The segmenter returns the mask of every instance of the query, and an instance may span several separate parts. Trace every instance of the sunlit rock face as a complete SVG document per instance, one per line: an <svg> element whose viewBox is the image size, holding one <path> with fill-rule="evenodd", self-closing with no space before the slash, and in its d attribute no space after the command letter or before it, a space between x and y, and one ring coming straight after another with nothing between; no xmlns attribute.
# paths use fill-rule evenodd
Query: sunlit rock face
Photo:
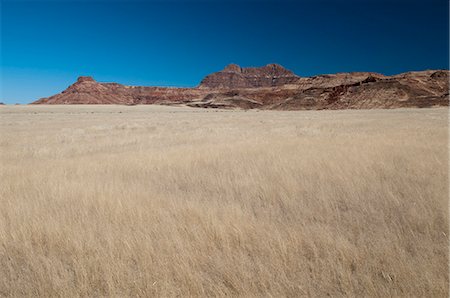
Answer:
<svg viewBox="0 0 450 298"><path fill-rule="evenodd" d="M299 77L292 72L277 64L269 64L265 66L243 68L235 64L230 64L221 71L209 75L203 79L198 87L186 88L126 86L118 83L101 83L88 76L81 76L63 92L34 102L34 104L124 104L129 105L144 104L186 105L194 107L212 108L271 109L291 110L314 109L360 109L383 108L414 107L448 106L449 90L449 70L433 70L409 72L391 76L368 72L339 73L309 77Z"/></svg>
<svg viewBox="0 0 450 298"><path fill-rule="evenodd" d="M224 89L250 88L275 87L290 84L294 84L298 81L299 77L292 72L277 64L271 64L261 67L253 67L243 68L235 64L230 64L221 71L206 76L201 82L199 88Z"/></svg>

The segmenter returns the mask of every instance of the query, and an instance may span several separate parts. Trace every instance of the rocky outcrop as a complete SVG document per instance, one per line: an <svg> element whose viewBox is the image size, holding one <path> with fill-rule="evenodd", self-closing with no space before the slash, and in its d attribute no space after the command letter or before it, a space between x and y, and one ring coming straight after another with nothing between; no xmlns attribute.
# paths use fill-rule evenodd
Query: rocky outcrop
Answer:
<svg viewBox="0 0 450 298"><path fill-rule="evenodd" d="M179 103L202 97L207 93L196 88L178 88L150 87L130 86L114 83L101 83L97 82L91 77L82 76L73 84L61 93L47 98L41 98L33 104L125 104L129 105L138 104L164 104Z"/></svg>
<svg viewBox="0 0 450 298"><path fill-rule="evenodd" d="M272 64L258 68L243 68L232 63L222 71L207 76L197 88L142 87L136 86L127 86L115 83L98 83L91 77L79 77L77 81L59 94L38 100L33 104L150 104L183 105L208 108L275 109L288 110L313 109L359 109L382 108L415 107L448 106L449 90L449 70L409 72L393 76L385 76L381 74L368 72L342 73L309 77L300 77L278 65Z"/></svg>
<svg viewBox="0 0 450 298"><path fill-rule="evenodd" d="M381 80L386 78L386 76L377 73L365 72L353 72L349 73L341 73L325 75L319 75L317 76L300 78L297 82L297 84L301 89L318 88L330 88L339 86L344 85L349 85L357 83L362 83L372 81Z"/></svg>
<svg viewBox="0 0 450 298"><path fill-rule="evenodd" d="M199 88L222 89L253 88L275 87L290 84L294 84L298 81L299 77L292 72L277 64L271 64L261 67L253 67L243 68L235 64L230 64L223 70L206 76L200 83Z"/></svg>

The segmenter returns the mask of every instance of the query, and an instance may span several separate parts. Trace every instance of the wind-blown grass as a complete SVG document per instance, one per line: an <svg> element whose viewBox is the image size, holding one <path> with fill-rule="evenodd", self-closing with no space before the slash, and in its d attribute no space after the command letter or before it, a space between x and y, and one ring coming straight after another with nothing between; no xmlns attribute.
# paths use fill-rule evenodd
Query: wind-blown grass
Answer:
<svg viewBox="0 0 450 298"><path fill-rule="evenodd" d="M448 297L448 184L447 109L348 111L260 112L218 111L148 106L123 107L119 106L0 106L0 296L303 296L401 296Z"/></svg>

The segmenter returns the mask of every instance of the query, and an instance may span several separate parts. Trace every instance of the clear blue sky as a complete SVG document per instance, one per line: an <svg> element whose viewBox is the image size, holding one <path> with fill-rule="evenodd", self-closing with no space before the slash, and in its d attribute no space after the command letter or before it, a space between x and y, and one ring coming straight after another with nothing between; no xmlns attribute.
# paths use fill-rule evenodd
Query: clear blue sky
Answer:
<svg viewBox="0 0 450 298"><path fill-rule="evenodd" d="M61 92L81 75L90 75L99 81L111 81L132 85L195 86L207 74L221 69L230 62L246 66L257 66L278 62L301 76L352 71L370 71L391 74L414 70L435 69L448 69L448 0L399 1L393 0L311 1L219 1L99 1L38 1L1 0L1 88L0 101L7 103L25 103Z"/></svg>

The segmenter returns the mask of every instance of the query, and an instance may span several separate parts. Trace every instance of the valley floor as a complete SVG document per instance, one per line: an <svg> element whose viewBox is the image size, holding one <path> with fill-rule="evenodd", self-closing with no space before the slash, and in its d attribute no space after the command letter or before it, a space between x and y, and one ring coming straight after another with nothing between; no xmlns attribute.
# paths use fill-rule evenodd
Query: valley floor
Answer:
<svg viewBox="0 0 450 298"><path fill-rule="evenodd" d="M42 106L0 106L0 296L276 296L401 296L448 297L448 108L419 109L323 111L233 111L154 106Z"/></svg>

